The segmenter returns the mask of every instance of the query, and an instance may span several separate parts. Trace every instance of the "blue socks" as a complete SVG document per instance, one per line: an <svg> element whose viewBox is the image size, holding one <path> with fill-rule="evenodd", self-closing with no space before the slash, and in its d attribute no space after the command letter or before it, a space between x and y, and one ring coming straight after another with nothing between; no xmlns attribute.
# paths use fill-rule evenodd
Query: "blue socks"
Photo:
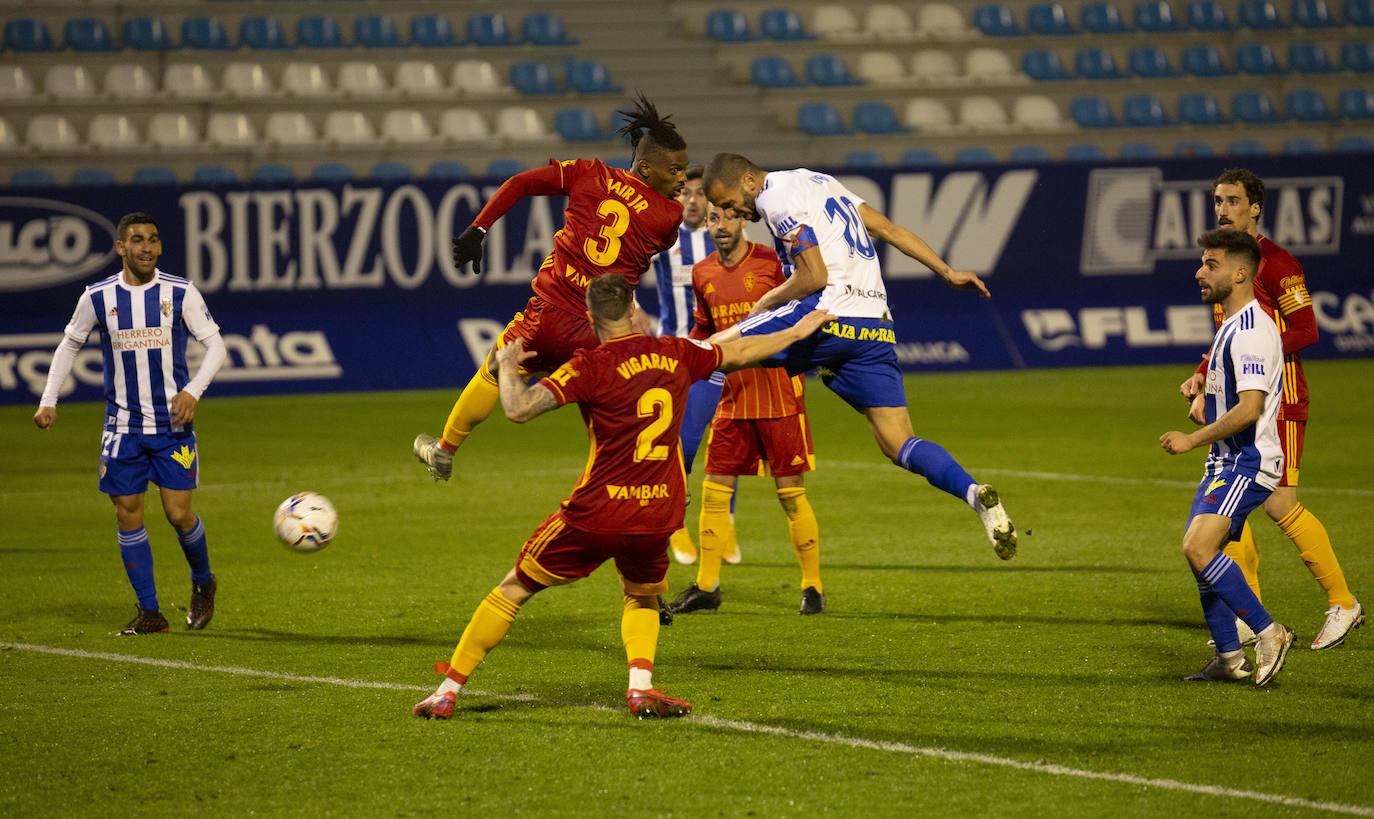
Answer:
<svg viewBox="0 0 1374 819"><path fill-rule="evenodd" d="M198 584L208 583L211 578L211 573L208 556L208 549L203 522L197 517L195 525L188 533L178 533L178 538L188 563L190 565L192 582Z"/></svg>
<svg viewBox="0 0 1374 819"><path fill-rule="evenodd" d="M931 485L967 502L970 487L977 484L946 450L936 443L913 437L904 442L897 459L898 464L909 471L925 477Z"/></svg>
<svg viewBox="0 0 1374 819"><path fill-rule="evenodd" d="M149 540L145 526L129 532L119 531L118 536L122 560L130 582L136 594L140 608L155 611L159 608L156 593L153 571L153 559Z"/></svg>
<svg viewBox="0 0 1374 819"><path fill-rule="evenodd" d="M717 370L709 378L693 383L690 388L682 422L680 435L686 472L691 473L697 452L714 415L723 390L724 374Z"/></svg>
<svg viewBox="0 0 1374 819"><path fill-rule="evenodd" d="M1233 651L1241 648L1234 622L1237 616L1257 634L1274 622L1248 585L1238 566L1223 552L1216 555L1203 570L1198 582L1199 592L1205 617L1218 651Z"/></svg>

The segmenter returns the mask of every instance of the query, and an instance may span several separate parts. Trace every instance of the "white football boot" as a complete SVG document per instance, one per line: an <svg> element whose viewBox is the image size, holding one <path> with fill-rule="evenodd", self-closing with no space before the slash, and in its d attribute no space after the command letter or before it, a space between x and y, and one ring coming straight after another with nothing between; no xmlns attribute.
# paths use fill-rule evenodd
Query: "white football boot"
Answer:
<svg viewBox="0 0 1374 819"><path fill-rule="evenodd" d="M1365 621L1361 604L1356 600L1354 607L1349 609L1338 606L1332 606L1327 610L1324 624L1311 645L1313 650L1320 650L1340 645L1352 630L1359 627Z"/></svg>
<svg viewBox="0 0 1374 819"><path fill-rule="evenodd" d="M415 439L413 445L413 451L415 455L425 466L435 481L446 481L450 479L452 473L453 453L442 448L439 444L439 440L432 436L425 434L420 434Z"/></svg>
<svg viewBox="0 0 1374 819"><path fill-rule="evenodd" d="M1283 667L1286 655L1294 640L1292 631L1278 622L1274 622L1259 633L1255 651L1256 655L1256 666L1255 685L1264 686Z"/></svg>
<svg viewBox="0 0 1374 819"><path fill-rule="evenodd" d="M1006 561L1017 555L1017 537L1015 528L1000 501L997 491L989 485L984 484L977 487L975 497L975 509L997 556Z"/></svg>

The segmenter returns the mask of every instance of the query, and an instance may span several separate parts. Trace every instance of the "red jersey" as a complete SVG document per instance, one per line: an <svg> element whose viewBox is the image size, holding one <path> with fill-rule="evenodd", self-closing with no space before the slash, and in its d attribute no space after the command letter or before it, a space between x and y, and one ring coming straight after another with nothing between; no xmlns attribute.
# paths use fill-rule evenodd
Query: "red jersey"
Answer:
<svg viewBox="0 0 1374 819"><path fill-rule="evenodd" d="M588 429L592 449L589 460L571 495L562 502L564 519L576 529L594 533L625 534L670 534L683 526L686 498L685 472L679 436L689 385L706 377L721 364L722 352L717 346L678 337L651 337L630 333L607 341L597 348L579 350L569 361L542 381L561 405L577 401Z"/></svg>
<svg viewBox="0 0 1374 819"><path fill-rule="evenodd" d="M755 303L767 292L785 281L779 259L773 250L757 243L747 242L748 249L742 260L733 267L724 266L718 251L695 264L692 271L695 300L693 338L704 338L731 327L748 316ZM723 419L750 419L786 417L804 412L804 376L790 378L782 367L760 367L739 370L727 375L717 413Z"/></svg>

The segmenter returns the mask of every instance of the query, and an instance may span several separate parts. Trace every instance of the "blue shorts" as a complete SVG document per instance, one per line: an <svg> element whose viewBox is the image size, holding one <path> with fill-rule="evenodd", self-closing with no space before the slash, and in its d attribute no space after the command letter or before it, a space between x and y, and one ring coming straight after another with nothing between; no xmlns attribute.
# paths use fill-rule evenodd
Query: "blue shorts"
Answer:
<svg viewBox="0 0 1374 819"><path fill-rule="evenodd" d="M146 491L149 480L166 489L189 490L198 487L198 456L194 432L186 432L163 435L150 435L135 433L117 433L106 430L102 436L102 448L99 467L99 488L101 492L115 496L143 495Z"/></svg>
<svg viewBox="0 0 1374 819"><path fill-rule="evenodd" d="M1248 515L1267 500L1273 490L1255 483L1252 476L1240 472L1227 470L1215 476L1205 476L1199 485L1185 529L1191 524L1193 518L1200 514L1218 514L1230 518L1228 541L1238 540Z"/></svg>
<svg viewBox="0 0 1374 819"><path fill-rule="evenodd" d="M869 407L907 407L907 399L895 352L895 335L892 322L878 318L841 317L829 323L812 335L793 344L771 360L774 366L784 366L792 376L817 368L822 369L822 382L859 412ZM762 335L786 329L814 310L820 296L820 292L739 322L741 335Z"/></svg>

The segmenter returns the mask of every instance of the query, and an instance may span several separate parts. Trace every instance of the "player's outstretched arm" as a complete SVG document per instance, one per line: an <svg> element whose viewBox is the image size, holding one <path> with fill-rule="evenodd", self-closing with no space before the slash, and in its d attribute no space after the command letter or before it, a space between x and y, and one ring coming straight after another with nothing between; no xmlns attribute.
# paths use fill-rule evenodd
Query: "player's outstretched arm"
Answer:
<svg viewBox="0 0 1374 819"><path fill-rule="evenodd" d="M722 361L718 369L728 372L756 365L780 352L793 343L809 336L826 323L837 317L825 310L815 310L804 317L791 327L771 334L741 337L721 344Z"/></svg>
<svg viewBox="0 0 1374 819"><path fill-rule="evenodd" d="M495 356L498 369L498 383L500 398L507 417L514 422L523 423L543 413L558 408L557 400L551 391L541 383L525 384L520 375L520 358L526 357L522 339L515 339L497 351Z"/></svg>
<svg viewBox="0 0 1374 819"><path fill-rule="evenodd" d="M810 247L794 257L794 272L786 281L764 294L755 304L749 315L755 315L775 308L791 301L804 298L824 288L828 282L828 272L820 248Z"/></svg>
<svg viewBox="0 0 1374 819"><path fill-rule="evenodd" d="M469 226L456 238L452 239L452 254L455 267L460 267L472 262L474 273L480 274L483 241L491 226L523 198L530 196L564 194L562 167L556 163L515 174L503 183Z"/></svg>
<svg viewBox="0 0 1374 819"><path fill-rule="evenodd" d="M1191 433L1184 433L1177 431L1166 432L1160 438L1160 442L1165 451L1171 454L1181 454L1201 446L1205 446L1232 435L1256 423L1262 414L1265 394L1259 390L1247 390L1239 393L1238 401L1231 409L1211 423Z"/></svg>
<svg viewBox="0 0 1374 819"><path fill-rule="evenodd" d="M859 212L866 228L873 237L893 245L906 255L926 265L955 289L976 289L984 298L990 298L990 294L985 285L975 273L968 271L956 271L936 254L925 241L909 230L894 223L883 214L863 202L859 207Z"/></svg>

